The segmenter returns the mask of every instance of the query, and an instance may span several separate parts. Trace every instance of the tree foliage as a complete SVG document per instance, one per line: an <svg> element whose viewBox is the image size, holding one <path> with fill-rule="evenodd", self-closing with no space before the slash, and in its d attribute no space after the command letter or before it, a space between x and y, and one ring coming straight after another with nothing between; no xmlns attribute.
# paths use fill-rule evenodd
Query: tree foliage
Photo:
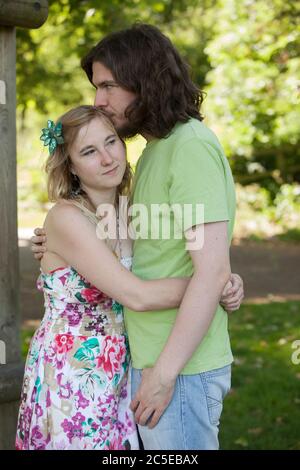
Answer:
<svg viewBox="0 0 300 470"><path fill-rule="evenodd" d="M58 106L64 107L78 103L86 99L90 86L80 68L80 58L96 43L105 35L112 31L127 27L137 21L147 22L159 26L167 33L173 31L173 37L177 34L180 23L184 17L186 30L188 26L187 19L191 17L198 2L194 0L109 0L105 1L93 0L49 0L49 14L48 19L44 26L37 30L18 30L17 39L17 81L18 103L19 109L24 116L28 108L34 107L45 114ZM197 78L203 81L207 69L207 65L203 67L203 51L205 42L193 54L195 67ZM187 37L186 48L190 52L192 46ZM185 38L181 35L182 51L184 53ZM201 9L212 2L207 0L203 5ZM199 70L203 71L202 77L199 77Z"/></svg>
<svg viewBox="0 0 300 470"><path fill-rule="evenodd" d="M213 35L205 50L210 59L212 70L208 73L209 115L211 121L215 122L228 156L232 157L233 168L237 174L246 175L243 181L251 181L251 175L259 179L259 173L263 177L267 175L279 184L283 181L291 181L300 174L299 157L299 134L300 128L299 107L300 63L299 53L300 51L299 4L280 0L220 0L217 7Z"/></svg>
<svg viewBox="0 0 300 470"><path fill-rule="evenodd" d="M101 0L49 0L49 20L38 30L17 30L17 80L18 110L22 127L26 127L31 110L42 115L60 112L71 106L86 102L92 102L93 91L80 67L80 58L107 33L126 27L137 21L147 22L157 26L170 37L191 65L194 80L207 91L205 110L208 122L217 132L231 161L233 170L241 182L258 181L276 192L277 186L283 182L300 179L299 156L299 113L297 107L298 102L300 65L299 60L299 8L297 3L284 0Z"/></svg>

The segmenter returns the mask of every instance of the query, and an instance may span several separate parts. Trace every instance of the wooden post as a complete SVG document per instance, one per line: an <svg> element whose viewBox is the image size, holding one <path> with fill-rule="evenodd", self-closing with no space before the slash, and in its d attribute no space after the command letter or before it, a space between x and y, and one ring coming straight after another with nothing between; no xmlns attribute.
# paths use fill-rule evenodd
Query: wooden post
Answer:
<svg viewBox="0 0 300 470"><path fill-rule="evenodd" d="M16 430L16 424L23 373L23 364L21 360L20 346L19 285L19 273L17 227L17 197L16 174L16 31L15 26L21 26L31 28L36 28L42 25L47 17L48 2L44 0L38 1L29 0L7 1L0 0L0 186L1 190L0 203L0 449L13 449Z"/></svg>
<svg viewBox="0 0 300 470"><path fill-rule="evenodd" d="M15 26L33 29L38 28L43 25L47 18L48 14L48 0L0 0L0 24L2 25L15 27Z"/></svg>

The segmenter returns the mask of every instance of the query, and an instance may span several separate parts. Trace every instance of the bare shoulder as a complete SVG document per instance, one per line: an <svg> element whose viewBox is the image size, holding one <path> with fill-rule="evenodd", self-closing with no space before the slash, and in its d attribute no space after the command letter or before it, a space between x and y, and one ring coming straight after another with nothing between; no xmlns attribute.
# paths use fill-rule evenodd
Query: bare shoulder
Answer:
<svg viewBox="0 0 300 470"><path fill-rule="evenodd" d="M47 215L44 223L44 227L46 231L57 228L66 228L70 225L76 224L77 229L81 226L86 226L86 217L82 213L80 209L70 202L66 200L60 200L50 209Z"/></svg>

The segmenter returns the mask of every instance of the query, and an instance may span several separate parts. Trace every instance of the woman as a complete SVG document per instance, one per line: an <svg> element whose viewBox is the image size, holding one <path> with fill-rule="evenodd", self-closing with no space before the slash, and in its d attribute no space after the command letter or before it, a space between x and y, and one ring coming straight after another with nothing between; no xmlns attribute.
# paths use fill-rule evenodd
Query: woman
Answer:
<svg viewBox="0 0 300 470"><path fill-rule="evenodd" d="M64 114L55 128L53 124L44 133L45 143L49 143L51 152L47 164L49 198L56 203L47 215L44 226L47 234L47 248L41 261L41 274L38 281L38 287L45 292L45 316L31 343L26 365L18 425L16 445L20 449L138 449L137 433L130 408L129 352L121 304L127 305L137 311L152 310L179 306L189 279L179 278L145 281L134 276L129 270L131 262L131 243L128 237L122 241L118 235L123 227L123 218L117 215L117 237L106 241L97 237L95 228L99 221L95 210L102 204L117 205L119 196L130 194L131 171L126 159L125 147L108 118L97 108L90 106L81 106Z"/></svg>

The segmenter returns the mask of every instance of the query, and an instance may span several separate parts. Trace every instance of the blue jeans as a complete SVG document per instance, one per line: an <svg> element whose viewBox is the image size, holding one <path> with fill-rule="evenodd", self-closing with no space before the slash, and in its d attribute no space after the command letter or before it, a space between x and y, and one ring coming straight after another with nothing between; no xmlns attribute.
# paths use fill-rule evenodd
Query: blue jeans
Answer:
<svg viewBox="0 0 300 470"><path fill-rule="evenodd" d="M145 426L138 426L140 434L145 450L216 450L219 448L218 435L220 418L223 406L223 399L230 390L231 380L231 365L194 375L180 375L177 379L172 400L156 426L152 430ZM140 384L142 371L137 369L132 369L132 397L134 397Z"/></svg>

